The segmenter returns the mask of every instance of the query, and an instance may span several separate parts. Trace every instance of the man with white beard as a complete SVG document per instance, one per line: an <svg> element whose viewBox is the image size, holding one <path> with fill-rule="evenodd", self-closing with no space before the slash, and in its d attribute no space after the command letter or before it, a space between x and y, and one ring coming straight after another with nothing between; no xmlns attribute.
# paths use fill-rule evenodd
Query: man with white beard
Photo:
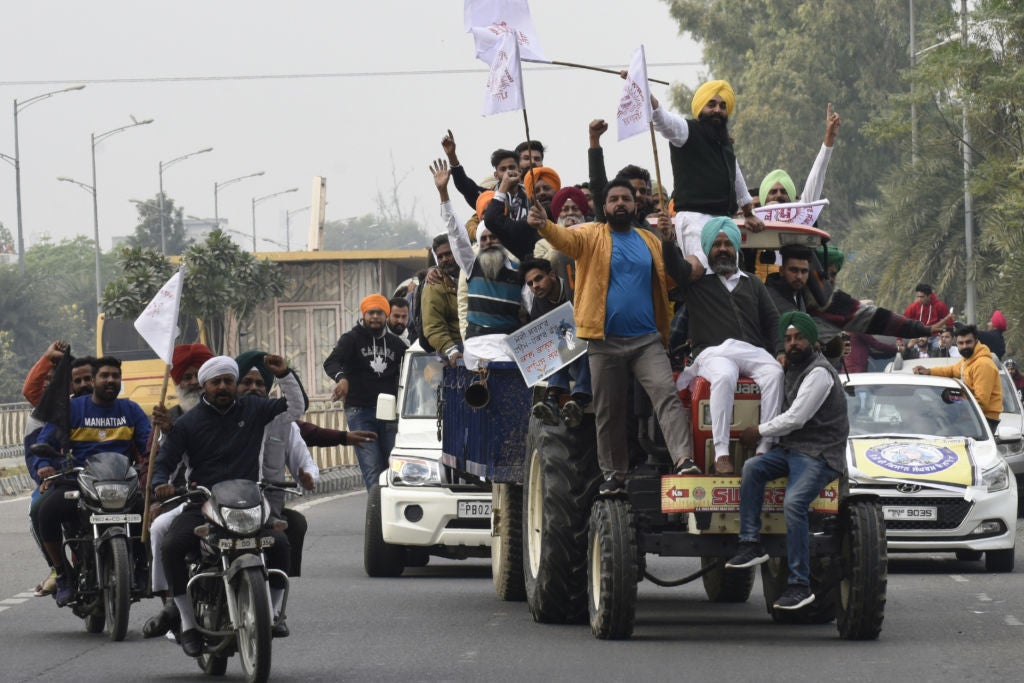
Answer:
<svg viewBox="0 0 1024 683"><path fill-rule="evenodd" d="M465 289L467 301L464 325L460 315L464 344L464 360L468 369L477 370L480 359L512 361L503 337L521 327L520 311L522 286L519 278L518 264L502 246L500 241L482 222L477 230L478 250L474 252L468 233L453 211L448 193L450 173L447 162L438 159L430 167L441 201L441 214L447 229L451 250L461 271L460 292Z"/></svg>
<svg viewBox="0 0 1024 683"><path fill-rule="evenodd" d="M202 364L213 357L212 351L204 344L176 345L172 357L171 378L174 382L177 404L169 409L160 404L154 407L152 413L152 422L159 430L161 439L172 430L175 422L186 412L198 404L202 395L202 388L198 380L198 372ZM166 594L166 581L164 577L162 564L158 559L151 564L151 581L153 586L159 587L164 606L160 613L146 621L143 630L144 637L149 638L162 635L172 628L177 632L180 619L176 607ZM151 527L149 537L152 548L159 548L161 540L173 516L157 517ZM153 557L159 557L156 552Z"/></svg>

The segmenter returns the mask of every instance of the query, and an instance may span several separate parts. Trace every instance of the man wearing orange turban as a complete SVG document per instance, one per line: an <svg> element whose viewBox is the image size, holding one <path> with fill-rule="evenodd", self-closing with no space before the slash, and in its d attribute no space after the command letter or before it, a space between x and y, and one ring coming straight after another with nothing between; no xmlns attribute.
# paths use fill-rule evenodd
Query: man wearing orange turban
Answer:
<svg viewBox="0 0 1024 683"><path fill-rule="evenodd" d="M764 229L764 225L753 213L753 201L733 150L733 142L726 126L735 106L735 92L725 80L713 80L703 84L695 91L691 104L693 119L687 120L660 107L657 99L651 95L654 128L670 141L670 153L674 182L672 197L676 211L675 226L678 240L684 255L694 255L707 268L706 255L700 244L700 237L704 224L715 216L734 216L741 208L746 220L744 228L756 232Z"/></svg>
<svg viewBox="0 0 1024 683"><path fill-rule="evenodd" d="M397 422L376 419L377 398L381 394L397 395L400 366L407 346L400 339L387 331L386 322L391 309L387 300L382 294L374 293L364 298L360 303L361 319L352 329L341 336L332 352L323 364L324 370L336 383L332 396L334 400L343 402L349 431L364 431L377 433L377 440L364 443L355 451L367 490L371 489L387 466L389 456L395 441Z"/></svg>

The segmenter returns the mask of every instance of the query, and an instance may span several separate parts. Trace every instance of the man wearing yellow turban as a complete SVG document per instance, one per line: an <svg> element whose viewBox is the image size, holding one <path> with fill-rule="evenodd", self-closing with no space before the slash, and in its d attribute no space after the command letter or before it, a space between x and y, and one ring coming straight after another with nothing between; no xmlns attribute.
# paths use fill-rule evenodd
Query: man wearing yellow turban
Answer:
<svg viewBox="0 0 1024 683"><path fill-rule="evenodd" d="M733 142L726 126L735 106L735 92L725 80L714 80L702 84L696 91L691 103L693 119L687 120L660 107L656 98L651 96L654 128L670 141L670 153L674 182L672 197L676 209L675 228L683 254L696 256L707 267L706 255L701 247L700 237L703 226L714 216L734 216L741 208L746 219L744 228L756 232L765 227L753 213L753 201L733 150Z"/></svg>

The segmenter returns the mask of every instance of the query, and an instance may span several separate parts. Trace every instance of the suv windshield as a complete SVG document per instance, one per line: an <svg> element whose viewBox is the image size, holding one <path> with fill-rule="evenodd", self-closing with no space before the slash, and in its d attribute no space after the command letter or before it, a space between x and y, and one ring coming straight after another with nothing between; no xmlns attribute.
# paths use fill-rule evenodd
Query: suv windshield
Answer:
<svg viewBox="0 0 1024 683"><path fill-rule="evenodd" d="M987 440L989 436L979 412L962 389L935 386L886 384L874 385L846 386L850 436L863 436L882 433L887 434L924 435L950 437L967 437L980 441Z"/></svg>
<svg viewBox="0 0 1024 683"><path fill-rule="evenodd" d="M437 415L438 396L437 391L442 375L442 365L435 353L409 356L406 361L409 365L407 372L401 418L427 418L436 419Z"/></svg>

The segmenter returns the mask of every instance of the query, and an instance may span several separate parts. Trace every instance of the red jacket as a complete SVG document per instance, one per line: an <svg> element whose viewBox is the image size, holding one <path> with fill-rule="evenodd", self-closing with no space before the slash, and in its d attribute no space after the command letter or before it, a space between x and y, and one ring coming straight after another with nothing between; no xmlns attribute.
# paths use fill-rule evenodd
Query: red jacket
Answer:
<svg viewBox="0 0 1024 683"><path fill-rule="evenodd" d="M916 301L908 306L904 312L904 316L913 320L916 320L929 327L945 319L949 314L949 309L947 305L939 299L933 291L926 303L922 304L920 301Z"/></svg>

